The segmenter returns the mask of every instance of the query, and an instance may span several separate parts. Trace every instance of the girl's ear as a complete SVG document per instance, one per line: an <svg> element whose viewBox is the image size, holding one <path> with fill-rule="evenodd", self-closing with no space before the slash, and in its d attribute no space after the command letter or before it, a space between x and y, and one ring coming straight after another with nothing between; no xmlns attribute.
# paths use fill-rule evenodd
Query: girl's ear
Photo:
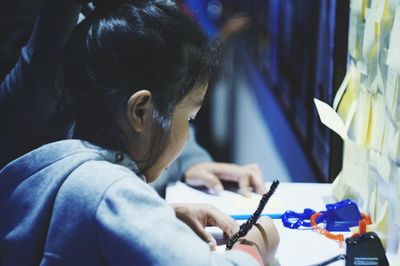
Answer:
<svg viewBox="0 0 400 266"><path fill-rule="evenodd" d="M140 90L131 95L127 103L127 113L128 121L133 130L138 133L142 132L145 128L149 126L153 119L151 119L153 110L152 95L150 91L146 90Z"/></svg>

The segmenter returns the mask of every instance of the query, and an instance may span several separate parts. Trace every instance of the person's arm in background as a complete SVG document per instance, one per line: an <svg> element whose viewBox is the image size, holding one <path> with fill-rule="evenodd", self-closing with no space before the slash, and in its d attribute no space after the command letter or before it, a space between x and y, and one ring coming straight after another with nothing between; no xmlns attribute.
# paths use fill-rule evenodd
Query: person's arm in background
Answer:
<svg viewBox="0 0 400 266"><path fill-rule="evenodd" d="M261 172L257 165L252 164L241 166L235 164L214 162L208 152L197 143L195 138L194 129L190 128L190 136L187 144L181 155L177 159L152 185L163 198L165 195L165 188L168 183L178 181L183 179L187 184L194 186L204 186L208 188L211 193L218 193L224 189L221 180L237 182L239 186L239 192L244 195L248 195L251 187L256 192L260 194L266 193L266 189L264 183Z"/></svg>
<svg viewBox="0 0 400 266"><path fill-rule="evenodd" d="M36 88L36 80L40 78L51 76L53 73L61 52L78 19L80 11L82 5L78 1L72 0L45 0L39 18L36 22L32 33L26 46L22 48L19 60L14 68L6 77L0 86L0 118L12 116L14 114L10 110L14 111L22 107L13 105L19 100L18 96L22 97L26 93L33 94L42 91L48 92L49 88L48 85L44 88ZM28 80L34 83L29 86L25 81L28 77L35 80ZM40 76L35 76L32 74L39 74ZM51 41L48 37L51 36Z"/></svg>
<svg viewBox="0 0 400 266"><path fill-rule="evenodd" d="M189 140L184 150L180 156L158 180L152 184L159 194L164 198L166 185L171 182L175 182L179 180L183 180L188 184L192 186L206 186L211 193L218 193L224 189L221 180L236 182L239 186L239 193L245 196L249 196L249 192L251 188L257 193L262 194L266 193L266 190L260 169L256 164L252 164L241 166L235 164L227 163L214 162L208 152L196 142L194 131L192 127ZM244 14L238 14L228 19L219 27L207 18L204 8L207 4L206 1L185 0L187 1L178 0L177 4L185 12L194 16L198 21L210 38L218 39L224 45L233 35L246 29L250 26L250 19Z"/></svg>
<svg viewBox="0 0 400 266"><path fill-rule="evenodd" d="M54 79L56 74L56 67L60 59L61 53L70 33L76 24L81 7L80 2L73 0L45 0L39 18L36 22L32 33L26 46L22 48L19 60L14 68L6 77L0 85L0 121L3 125L0 134L0 143L1 147L0 158L0 167L18 156L48 142L55 141L61 139L68 123L64 117L64 113L59 113L60 105L53 96L56 95ZM30 133L30 139L25 136L27 129ZM29 29L32 25L21 25ZM18 6L19 2L14 4Z"/></svg>

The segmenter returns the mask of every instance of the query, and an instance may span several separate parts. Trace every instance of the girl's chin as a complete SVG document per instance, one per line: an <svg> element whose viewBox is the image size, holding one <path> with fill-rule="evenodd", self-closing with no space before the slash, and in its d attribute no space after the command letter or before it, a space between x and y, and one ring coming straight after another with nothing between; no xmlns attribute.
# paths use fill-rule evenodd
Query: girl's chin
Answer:
<svg viewBox="0 0 400 266"><path fill-rule="evenodd" d="M161 169L155 169L153 170L151 169L146 173L144 175L146 178L147 183L150 183L155 181L163 172L167 171L170 166L170 164L168 164L165 168Z"/></svg>
<svg viewBox="0 0 400 266"><path fill-rule="evenodd" d="M145 174L146 179L147 183L149 183L153 182L160 176L163 171L155 171L153 172L149 172Z"/></svg>

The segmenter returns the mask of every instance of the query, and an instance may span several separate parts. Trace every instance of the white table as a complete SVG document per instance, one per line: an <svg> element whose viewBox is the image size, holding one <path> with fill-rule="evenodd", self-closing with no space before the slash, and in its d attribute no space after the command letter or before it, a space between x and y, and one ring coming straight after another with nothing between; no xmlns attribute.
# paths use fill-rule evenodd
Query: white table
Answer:
<svg viewBox="0 0 400 266"><path fill-rule="evenodd" d="M276 256L281 266L300 266L316 264L334 256L345 253L345 247L340 247L338 243L310 230L305 230L289 229L284 227L280 219L274 220L280 234L281 240ZM335 202L331 196L332 184L302 183L281 183L264 210L265 213L282 213L289 209L298 212L302 212L304 208L310 208L316 211L320 211L325 210L325 204ZM242 197L236 193L225 191L218 196L208 194L192 188L182 183L177 183L168 186L166 193L166 200L170 203L205 203L214 205L229 215L236 214L251 213L254 211L259 200L259 196L254 193L250 199ZM336 266L345 264L343 260L331 264ZM350 236L350 231L344 236L346 237ZM271 183L266 183L268 189Z"/></svg>

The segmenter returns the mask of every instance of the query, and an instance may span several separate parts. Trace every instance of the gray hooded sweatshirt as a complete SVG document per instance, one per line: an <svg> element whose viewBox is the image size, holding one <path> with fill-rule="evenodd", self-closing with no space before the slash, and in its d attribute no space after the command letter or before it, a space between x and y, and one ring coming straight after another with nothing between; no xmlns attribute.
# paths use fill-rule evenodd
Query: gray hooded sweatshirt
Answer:
<svg viewBox="0 0 400 266"><path fill-rule="evenodd" d="M208 245L204 242L186 225L176 218L173 210L145 181L144 177L138 174L137 167L128 155L121 152L104 149L80 140L64 140L43 146L11 162L0 173L0 257L2 266L29 265L146 265L258 265L254 258L246 253L236 250L221 254L210 252Z"/></svg>

